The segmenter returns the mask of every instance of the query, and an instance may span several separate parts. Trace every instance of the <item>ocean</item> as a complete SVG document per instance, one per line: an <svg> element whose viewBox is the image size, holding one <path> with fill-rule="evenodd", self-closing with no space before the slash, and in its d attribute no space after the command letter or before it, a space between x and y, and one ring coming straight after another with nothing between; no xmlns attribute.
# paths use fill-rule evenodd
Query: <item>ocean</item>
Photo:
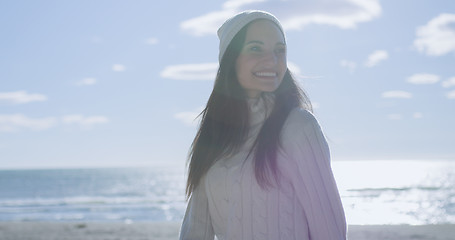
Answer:
<svg viewBox="0 0 455 240"><path fill-rule="evenodd" d="M186 206L184 193L185 185L185 171L183 166L157 166L142 168L57 169L21 170L0 170L0 222L13 221L17 222L34 221L96 221L111 222L182 221ZM349 224L409 224L413 225L455 223L455 161L406 161L334 161L332 164Z"/></svg>

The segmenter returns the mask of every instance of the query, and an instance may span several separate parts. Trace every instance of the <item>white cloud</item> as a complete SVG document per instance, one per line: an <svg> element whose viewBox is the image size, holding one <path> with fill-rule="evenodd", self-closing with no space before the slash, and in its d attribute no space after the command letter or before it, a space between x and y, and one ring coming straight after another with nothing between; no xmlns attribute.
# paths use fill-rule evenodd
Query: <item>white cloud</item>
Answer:
<svg viewBox="0 0 455 240"><path fill-rule="evenodd" d="M447 93L447 98L450 99L455 99L455 90L453 91L449 91L451 92Z"/></svg>
<svg viewBox="0 0 455 240"><path fill-rule="evenodd" d="M232 0L224 3L222 10L210 12L200 16L182 22L180 26L182 30L187 32L192 35L199 36L214 34L224 21L239 11L250 9L261 9L269 11L277 16L286 30L300 30L306 26L312 24L322 24L335 26L344 29L351 29L356 27L359 23L369 21L380 16L382 9L378 0L339 0L335 1L331 0L307 1L293 0L284 1L280 0L265 1L264 0Z"/></svg>
<svg viewBox="0 0 455 240"><path fill-rule="evenodd" d="M0 132L13 132L26 129L27 130L31 130L38 131L47 129L52 127L57 124L57 120L53 117L41 118L29 118L21 114L14 114L10 115L0 115Z"/></svg>
<svg viewBox="0 0 455 240"><path fill-rule="evenodd" d="M258 3L265 2L268 0L228 0L223 4L223 8L226 9L237 9L242 7L242 6L254 3Z"/></svg>
<svg viewBox="0 0 455 240"><path fill-rule="evenodd" d="M442 86L445 88L447 88L455 86L455 77L452 77L447 80L443 82L442 81Z"/></svg>
<svg viewBox="0 0 455 240"><path fill-rule="evenodd" d="M122 72L126 70L126 67L124 65L120 64L115 64L112 66L112 70L118 72Z"/></svg>
<svg viewBox="0 0 455 240"><path fill-rule="evenodd" d="M153 37L146 39L145 43L149 45L154 45L159 43L159 40L156 38Z"/></svg>
<svg viewBox="0 0 455 240"><path fill-rule="evenodd" d="M408 92L404 91L398 91L394 90L396 91L387 91L382 93L382 97L385 98L397 98L408 99L412 98L412 94Z"/></svg>
<svg viewBox="0 0 455 240"><path fill-rule="evenodd" d="M389 56L387 51L383 50L377 50L375 51L369 55L367 61L365 62L365 66L370 67L376 66L378 63L387 59L388 59Z"/></svg>
<svg viewBox="0 0 455 240"><path fill-rule="evenodd" d="M190 19L185 21L180 24L180 28L185 31L195 36L200 36L212 34L215 34L217 30L225 20L241 10L245 6L251 5L251 4L264 2L266 0L227 0L223 5L222 10L218 11L210 12L201 16Z"/></svg>
<svg viewBox="0 0 455 240"><path fill-rule="evenodd" d="M415 119L419 119L423 118L423 114L420 112L417 112L413 113L413 118Z"/></svg>
<svg viewBox="0 0 455 240"><path fill-rule="evenodd" d="M415 74L411 76L407 79L407 82L414 84L420 84L418 85L427 84L433 84L438 82L440 78L438 75L425 73L421 73L419 74Z"/></svg>
<svg viewBox="0 0 455 240"><path fill-rule="evenodd" d="M22 104L37 101L46 101L47 99L48 98L44 95L40 94L30 94L25 91L18 91L14 92L6 92L0 93L0 102L4 101L9 102L15 104Z"/></svg>
<svg viewBox="0 0 455 240"><path fill-rule="evenodd" d="M199 64L187 64L167 66L160 74L163 78L179 80L214 80L216 76L218 68L218 63L203 63Z"/></svg>
<svg viewBox="0 0 455 240"><path fill-rule="evenodd" d="M355 62L347 60L341 60L340 62L340 66L344 67L345 68L349 69L349 72L352 73L354 72L357 66L357 64Z"/></svg>
<svg viewBox="0 0 455 240"><path fill-rule="evenodd" d="M108 121L110 120L106 117L102 116L94 116L86 117L82 115L75 114L73 115L66 115L61 118L62 122L66 124L74 124L79 126L83 128L89 128L94 125L97 124L102 124L110 122Z"/></svg>
<svg viewBox="0 0 455 240"><path fill-rule="evenodd" d="M286 30L300 30L310 24L322 24L335 26L344 29L351 29L356 27L360 23L370 21L375 18L380 16L382 10L378 0L365 0L313 1L306 2L296 0L291 2L295 4L284 5L282 2L283 8L279 10L285 14L277 16L281 19L283 26ZM290 11L291 14L287 15L286 11Z"/></svg>
<svg viewBox="0 0 455 240"><path fill-rule="evenodd" d="M0 115L0 132L16 132L22 130L28 130L39 131L48 129L55 126L60 123L76 125L80 126L82 128L89 128L96 124L101 124L109 122L108 118L101 116L97 116L85 117L81 115L67 115L60 118L53 117L37 118L31 118L26 116L22 114L8 114L6 115Z"/></svg>
<svg viewBox="0 0 455 240"><path fill-rule="evenodd" d="M414 41L414 45L418 51L433 56L441 56L449 53L450 52L455 52L455 14L451 14L443 13L429 21L426 25L418 27L416 33L417 37Z"/></svg>
<svg viewBox="0 0 455 240"><path fill-rule="evenodd" d="M81 86L93 85L97 83L97 79L95 78L85 78L83 79L82 79L76 82L76 85Z"/></svg>
<svg viewBox="0 0 455 240"><path fill-rule="evenodd" d="M389 120L402 120L403 118L404 117L400 114L388 114L387 117Z"/></svg>
<svg viewBox="0 0 455 240"><path fill-rule="evenodd" d="M302 75L300 68L297 64L293 63L294 62L287 61L287 66L289 70L293 75L298 77Z"/></svg>
<svg viewBox="0 0 455 240"><path fill-rule="evenodd" d="M181 121L182 122L186 125L189 126L196 126L198 123L199 122L197 118L198 116L204 108L202 107L201 107L194 111L181 112L174 114L174 118Z"/></svg>

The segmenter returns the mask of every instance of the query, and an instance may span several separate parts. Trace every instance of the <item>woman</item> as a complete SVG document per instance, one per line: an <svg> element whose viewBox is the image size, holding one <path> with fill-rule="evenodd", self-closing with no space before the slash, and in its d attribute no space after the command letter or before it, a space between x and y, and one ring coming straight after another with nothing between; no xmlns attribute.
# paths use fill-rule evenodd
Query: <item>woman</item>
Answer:
<svg viewBox="0 0 455 240"><path fill-rule="evenodd" d="M180 239L214 240L215 234L218 240L233 239L268 239L279 240L297 239L328 240L346 238L346 222L339 194L332 174L328 147L318 123L310 112L311 106L308 99L298 87L288 69L286 62L286 45L284 33L279 21L269 13L261 11L247 11L238 14L225 22L217 32L220 39L219 67L213 91L203 112L200 127L191 147L187 188L187 195L190 199L180 233Z"/></svg>

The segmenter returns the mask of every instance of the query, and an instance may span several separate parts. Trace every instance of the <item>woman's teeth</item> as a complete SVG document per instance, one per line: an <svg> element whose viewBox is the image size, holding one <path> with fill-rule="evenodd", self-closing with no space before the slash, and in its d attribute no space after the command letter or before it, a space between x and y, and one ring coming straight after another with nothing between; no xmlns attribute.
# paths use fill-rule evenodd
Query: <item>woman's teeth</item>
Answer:
<svg viewBox="0 0 455 240"><path fill-rule="evenodd" d="M277 75L277 73L275 72L256 72L255 75L261 77L276 77Z"/></svg>

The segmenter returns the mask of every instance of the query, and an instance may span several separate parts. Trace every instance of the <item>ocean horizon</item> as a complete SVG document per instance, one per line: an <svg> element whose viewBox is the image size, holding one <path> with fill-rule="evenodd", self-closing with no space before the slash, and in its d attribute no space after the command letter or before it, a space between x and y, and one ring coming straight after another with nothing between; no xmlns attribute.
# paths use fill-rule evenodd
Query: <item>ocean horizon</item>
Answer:
<svg viewBox="0 0 455 240"><path fill-rule="evenodd" d="M0 222L55 221L142 222L181 221L186 208L185 191L185 173L184 166L159 164L151 167L104 168L21 169L0 170ZM346 213L348 224L362 225L383 224L407 224L414 225L455 223L455 161L445 160L395 160L357 161L333 161L332 165Z"/></svg>

